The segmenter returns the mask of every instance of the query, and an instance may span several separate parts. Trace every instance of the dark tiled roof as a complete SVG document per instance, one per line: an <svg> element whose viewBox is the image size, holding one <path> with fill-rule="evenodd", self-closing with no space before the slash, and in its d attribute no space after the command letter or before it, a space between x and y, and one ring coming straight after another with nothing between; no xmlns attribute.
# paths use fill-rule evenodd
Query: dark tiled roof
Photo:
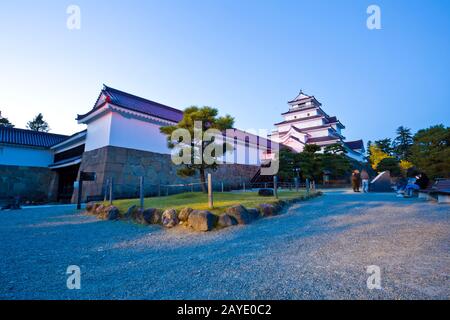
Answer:
<svg viewBox="0 0 450 320"><path fill-rule="evenodd" d="M314 143L319 142L330 141L339 140L339 138L338 137L328 136L324 136L326 137L309 138L307 141L307 143Z"/></svg>
<svg viewBox="0 0 450 320"><path fill-rule="evenodd" d="M330 117L327 119L330 123L334 123L338 121L336 116L332 116L334 117Z"/></svg>
<svg viewBox="0 0 450 320"><path fill-rule="evenodd" d="M324 118L324 116L320 115L316 115L314 116L303 118L295 119L287 121L279 122L281 123L277 123L274 125L279 125L291 123L296 122L302 122L302 121L314 119L319 118Z"/></svg>
<svg viewBox="0 0 450 320"><path fill-rule="evenodd" d="M364 149L364 145L363 140L360 139L360 140L345 142L348 147L353 150Z"/></svg>
<svg viewBox="0 0 450 320"><path fill-rule="evenodd" d="M0 126L0 143L7 144L11 144L28 146L39 147L43 147L47 148L60 142L68 138L68 136L48 133L44 132L39 132L30 130L20 129Z"/></svg>
<svg viewBox="0 0 450 320"><path fill-rule="evenodd" d="M282 113L282 115L286 115L294 113L301 112L308 110L320 108L319 106L315 106L316 105L312 106L296 108L292 109L284 113Z"/></svg>
<svg viewBox="0 0 450 320"><path fill-rule="evenodd" d="M103 94L108 97L109 102L123 108L153 116L159 118L175 122L179 122L183 117L183 113L182 111L156 102L133 95L116 89L111 88L105 85L100 95L101 96ZM86 114L78 116L77 120L81 120L102 106L103 105L99 105Z"/></svg>

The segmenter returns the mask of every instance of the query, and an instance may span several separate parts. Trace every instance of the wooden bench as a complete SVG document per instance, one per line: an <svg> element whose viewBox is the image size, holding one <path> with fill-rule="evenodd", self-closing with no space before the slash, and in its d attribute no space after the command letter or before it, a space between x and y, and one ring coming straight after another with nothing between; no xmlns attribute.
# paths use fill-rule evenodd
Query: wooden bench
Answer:
<svg viewBox="0 0 450 320"><path fill-rule="evenodd" d="M437 180L432 186L426 189L418 191L419 195L419 199L420 198L428 200L437 200L439 204L440 203L450 203L450 179L440 179L442 180Z"/></svg>

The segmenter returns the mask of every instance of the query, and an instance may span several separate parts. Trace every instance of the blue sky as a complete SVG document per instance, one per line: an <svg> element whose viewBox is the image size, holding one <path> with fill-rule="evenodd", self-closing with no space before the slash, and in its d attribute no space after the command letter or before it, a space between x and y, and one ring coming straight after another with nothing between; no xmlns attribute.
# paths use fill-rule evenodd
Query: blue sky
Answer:
<svg viewBox="0 0 450 320"><path fill-rule="evenodd" d="M40 1L2 0L0 4L0 111L18 127L23 127L37 112L43 112L53 132L70 134L83 129L74 120L77 114L85 113L92 107L103 83L181 109L191 105L210 105L218 108L222 114L228 113L236 118L236 126L243 129L271 128L282 119L280 114L288 109L287 101L295 97L300 89L315 96L330 115L337 115L347 128L344 133L349 140L362 138L366 141L391 136L400 124L415 130L439 123L450 125L450 1L349 1L259 1L255 0L163 1L66 1L44 0ZM66 9L73 3L81 8L81 30L71 31L66 28ZM367 30L367 6L377 4L381 7L382 30Z"/></svg>

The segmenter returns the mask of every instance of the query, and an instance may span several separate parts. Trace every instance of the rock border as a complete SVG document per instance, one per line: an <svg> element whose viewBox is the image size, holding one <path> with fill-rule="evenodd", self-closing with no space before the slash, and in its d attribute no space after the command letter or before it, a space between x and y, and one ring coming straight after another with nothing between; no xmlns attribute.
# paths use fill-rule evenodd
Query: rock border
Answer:
<svg viewBox="0 0 450 320"><path fill-rule="evenodd" d="M206 232L231 227L237 225L247 225L258 219L279 215L287 207L299 202L305 201L322 195L321 191L305 195L289 200L279 200L274 203L260 203L257 208L246 208L242 205L238 204L231 207L227 208L226 212L218 216L206 210L196 210L186 207L181 210L169 209L163 211L156 208L148 208L143 210L134 205L129 208L122 214L117 207L112 205L108 206L98 203L91 202L87 204L85 213L89 215L93 215L102 220L115 221L130 221L137 224L144 225L159 225L169 229L180 225L185 226L191 230L199 232Z"/></svg>

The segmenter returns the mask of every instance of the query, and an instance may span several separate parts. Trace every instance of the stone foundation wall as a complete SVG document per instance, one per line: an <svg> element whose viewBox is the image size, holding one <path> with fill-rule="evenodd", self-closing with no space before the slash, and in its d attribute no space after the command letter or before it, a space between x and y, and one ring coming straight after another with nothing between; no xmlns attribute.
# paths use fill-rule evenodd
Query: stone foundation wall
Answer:
<svg viewBox="0 0 450 320"><path fill-rule="evenodd" d="M144 176L146 197L159 194L166 194L167 188L157 186L162 185L185 184L199 181L199 177L182 178L177 175L177 171L178 167L173 164L170 155L109 146L90 151L84 153L79 171L92 172L96 172L98 179L94 182L84 182L83 187L83 202L89 197L104 195L105 187L108 179L113 178L114 182L114 198L122 198L137 197L139 193L139 177ZM230 164L232 165L221 165L217 171L213 173L214 180L217 188L222 180L226 187L236 186L240 183L244 182L249 183L250 179L255 175L259 167L250 165ZM172 188L168 188L170 193L176 193L186 191L186 188ZM76 202L76 190L71 201Z"/></svg>
<svg viewBox="0 0 450 320"><path fill-rule="evenodd" d="M22 203L26 203L27 201L36 202L43 202L56 201L57 195L57 180L58 178L56 173L47 168L36 167L35 167L0 165L0 202L8 202L9 200L19 196Z"/></svg>

